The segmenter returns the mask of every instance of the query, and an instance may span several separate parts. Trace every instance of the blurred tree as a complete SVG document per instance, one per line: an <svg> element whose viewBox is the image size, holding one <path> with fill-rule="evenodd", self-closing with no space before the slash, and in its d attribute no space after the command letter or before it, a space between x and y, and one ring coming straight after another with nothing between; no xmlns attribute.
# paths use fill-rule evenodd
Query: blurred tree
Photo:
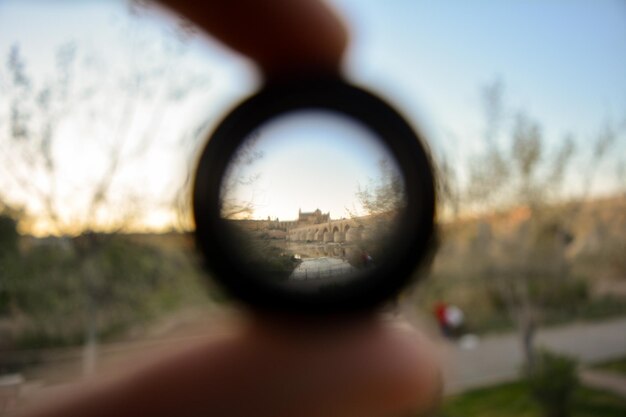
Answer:
<svg viewBox="0 0 626 417"><path fill-rule="evenodd" d="M569 417L571 414L571 408L572 398L576 389L580 384L577 373L577 359L555 353L542 349L538 352L537 365L533 372L524 376L533 398L541 406L544 417Z"/></svg>
<svg viewBox="0 0 626 417"><path fill-rule="evenodd" d="M363 265L362 250L376 261L388 255L393 244L394 234L400 226L397 221L398 215L406 206L406 196L405 185L398 167L386 159L381 159L378 163L378 170L376 178L371 178L366 186L359 185L355 194L356 200L361 207L358 211L350 212L350 216L358 226L355 230L359 230L355 236L358 236L358 251L352 257L351 264L356 265ZM345 239L349 239L349 232Z"/></svg>
<svg viewBox="0 0 626 417"><path fill-rule="evenodd" d="M261 159L264 155L263 151L257 148L258 139L262 136L262 132L257 130L251 133L235 153L226 171L220 194L221 214L224 219L248 219L253 215L255 206L254 193L248 198L243 198L242 190L249 189L260 178L261 173L256 171L254 164Z"/></svg>
<svg viewBox="0 0 626 417"><path fill-rule="evenodd" d="M452 221L458 219L461 209L462 197L462 190L459 178L458 167L453 166L450 162L444 155L440 155L434 165L437 202L439 207L438 211L444 218L448 218Z"/></svg>
<svg viewBox="0 0 626 417"><path fill-rule="evenodd" d="M3 181L0 199L25 206L25 213L18 225L27 233L35 229L42 233L75 236L64 240L71 248L72 269L82 281L79 290L85 299L85 372L91 372L95 364L95 349L98 331L98 311L116 273L106 272L102 262L102 251L110 246L103 245L101 231L116 233L136 227L140 211L154 210L163 201L147 201L148 195L141 192L142 184L128 182L130 168L149 152L162 129L168 114L174 112L177 103L206 91L206 76L182 65L185 46L180 39L168 39L161 42L142 38L138 33L127 38L128 60L122 68L107 64L107 58L96 51L80 54L77 43L70 42L59 47L55 53L56 66L51 78L41 79L31 74L19 44L14 45L9 52L0 87L6 109L0 109L0 163ZM92 153L84 158L94 158L88 169L79 178L65 169L70 165L81 162L82 156L67 149L83 148L90 143ZM84 134L81 142L68 147L66 128L81 128ZM32 270L39 282L29 290L44 291L50 270ZM178 142L197 140L200 129L192 129L178 138ZM175 205L175 199L166 199L165 204Z"/></svg>
<svg viewBox="0 0 626 417"><path fill-rule="evenodd" d="M357 200L360 204L365 212L370 216L379 216L384 215L389 216L393 216L405 206L406 198L404 184L401 175L396 166L392 165L388 160L384 159L379 161L379 174L377 178L371 180L367 186L359 186L356 194Z"/></svg>
<svg viewBox="0 0 626 417"><path fill-rule="evenodd" d="M534 337L541 313L573 279L566 251L573 237L570 231L580 212L580 208L588 198L594 173L617 136L615 131L608 128L595 138L589 171L585 173L585 183L573 202L566 203L564 178L575 151L573 138L567 135L551 155L546 148L546 141L539 124L520 111L515 115L510 136L500 134L508 112L503 103L503 85L496 83L485 89L485 103L487 126L485 133L485 151L471 162L465 200L474 211L491 212L507 212L510 216L508 231L496 230L494 225L484 222L470 249L474 251L473 261L475 269L485 278L488 286L496 291L519 331L529 371L533 368L535 361Z"/></svg>
<svg viewBox="0 0 626 417"><path fill-rule="evenodd" d="M18 255L18 245L19 235L17 231L17 222L7 209L0 206L0 317L7 314L14 309L13 296L13 287L15 282L16 272L16 263L19 262Z"/></svg>

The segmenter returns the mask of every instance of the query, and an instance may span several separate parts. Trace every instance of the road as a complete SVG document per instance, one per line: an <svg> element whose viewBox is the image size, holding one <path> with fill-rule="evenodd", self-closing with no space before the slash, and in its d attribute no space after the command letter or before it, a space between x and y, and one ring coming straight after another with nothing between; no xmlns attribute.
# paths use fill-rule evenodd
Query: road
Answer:
<svg viewBox="0 0 626 417"><path fill-rule="evenodd" d="M447 343L442 344L447 366L445 371L446 393L452 393L515 379L518 377L523 358L519 340L517 334L492 335L481 339L474 349L463 349L457 345ZM577 357L582 363L590 363L612 359L626 355L626 317L602 322L577 323L560 327L543 329L538 332L536 345Z"/></svg>
<svg viewBox="0 0 626 417"><path fill-rule="evenodd" d="M452 394L469 389L517 379L522 361L522 354L517 335L508 333L481 338L477 346L470 350L462 349L457 345L441 341L441 348L446 358L445 365L446 394ZM578 357L584 363L591 363L626 356L626 317L600 322L580 323L540 330L538 336L538 345ZM100 347L100 369L110 371L135 366L139 359L157 351L205 337L207 328L213 328L213 334L229 329L225 322L222 330L215 324L221 321L207 318L201 320L194 316L190 321L192 329L181 329L182 334L169 334L169 338L144 341L104 345ZM24 397L46 387L50 387L80 378L81 350L82 349L65 349L46 355L50 363L28 373L29 379L34 378L34 383L39 383L40 389L23 389ZM177 322L175 328L181 328L181 324Z"/></svg>

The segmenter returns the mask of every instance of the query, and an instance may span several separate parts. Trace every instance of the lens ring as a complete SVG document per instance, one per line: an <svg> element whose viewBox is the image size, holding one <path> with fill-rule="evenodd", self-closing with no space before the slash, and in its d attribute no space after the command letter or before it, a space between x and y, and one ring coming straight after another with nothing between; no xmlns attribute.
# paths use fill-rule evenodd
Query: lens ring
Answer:
<svg viewBox="0 0 626 417"><path fill-rule="evenodd" d="M386 102L362 89L335 78L292 81L285 83L269 85L239 105L222 120L205 146L197 168L193 192L193 206L196 229L195 233L197 245L204 257L204 263L211 277L217 281L233 296L254 308L268 311L311 314L350 313L371 309L390 298L406 285L429 251L434 231L435 205L435 189L431 163L422 141L408 123ZM221 184L231 160L250 133L264 124L290 112L310 109L334 112L360 122L378 136L395 159L406 186L406 208L399 219L402 232L395 239L392 260L376 270L376 274L371 279L359 280L333 291L314 293L299 293L272 284L242 267L227 241L227 226L221 216L220 199Z"/></svg>

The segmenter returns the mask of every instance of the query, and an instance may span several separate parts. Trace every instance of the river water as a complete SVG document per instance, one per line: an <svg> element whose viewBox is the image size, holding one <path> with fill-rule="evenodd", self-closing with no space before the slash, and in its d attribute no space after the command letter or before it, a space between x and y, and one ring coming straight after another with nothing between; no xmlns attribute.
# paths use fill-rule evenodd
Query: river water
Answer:
<svg viewBox="0 0 626 417"><path fill-rule="evenodd" d="M321 257L319 258L304 258L295 270L291 274L290 279L295 280L302 280L344 276L357 270L345 260L343 259L331 257Z"/></svg>

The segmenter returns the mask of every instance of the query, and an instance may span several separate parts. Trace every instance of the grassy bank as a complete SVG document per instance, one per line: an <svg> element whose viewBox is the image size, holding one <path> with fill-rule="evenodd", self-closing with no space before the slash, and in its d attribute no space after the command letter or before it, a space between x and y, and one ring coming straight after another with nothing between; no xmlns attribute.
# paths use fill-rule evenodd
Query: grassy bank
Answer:
<svg viewBox="0 0 626 417"><path fill-rule="evenodd" d="M445 417L541 417L542 413L540 409L530 396L526 384L522 382L515 382L481 389L473 390L466 393L450 397L445 401L440 416ZM583 387L579 387L576 392L573 400L571 417L621 417L626 415L626 400L612 394Z"/></svg>
<svg viewBox="0 0 626 417"><path fill-rule="evenodd" d="M618 373L626 376L626 357L606 362L599 364L594 368L601 370L611 372Z"/></svg>

